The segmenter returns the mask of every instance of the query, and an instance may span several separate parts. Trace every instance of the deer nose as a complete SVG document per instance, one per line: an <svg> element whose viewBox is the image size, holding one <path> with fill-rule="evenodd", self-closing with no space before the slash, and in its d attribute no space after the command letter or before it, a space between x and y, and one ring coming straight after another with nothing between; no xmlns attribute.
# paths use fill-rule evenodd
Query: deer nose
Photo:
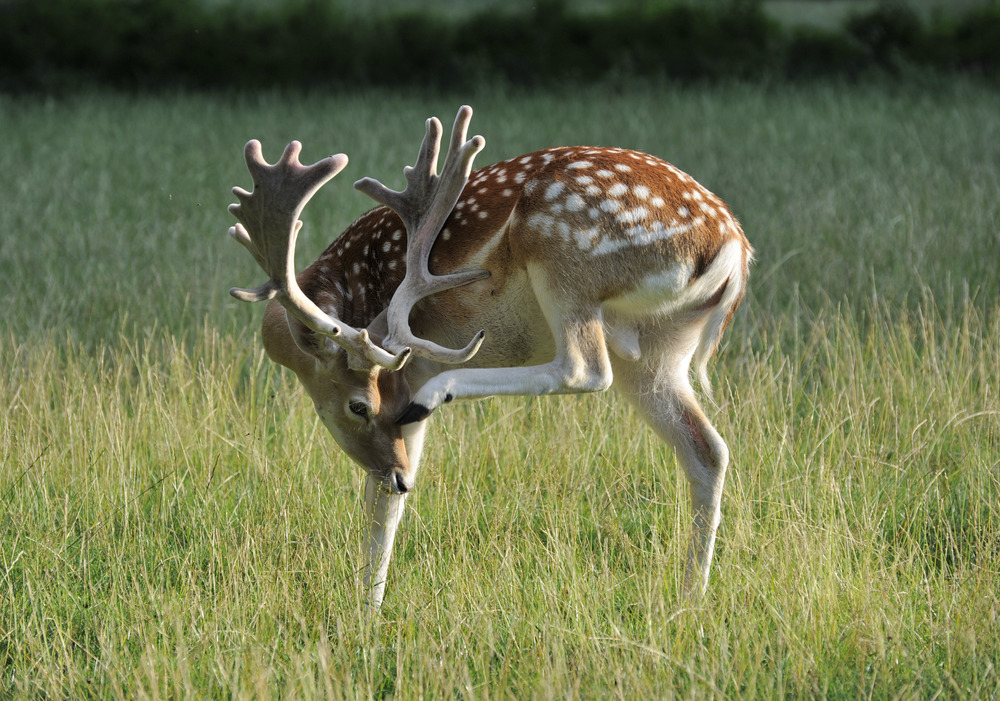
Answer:
<svg viewBox="0 0 1000 701"><path fill-rule="evenodd" d="M400 472L393 472L389 478L389 486L392 493L399 494L405 494L412 488L406 482L404 478Z"/></svg>

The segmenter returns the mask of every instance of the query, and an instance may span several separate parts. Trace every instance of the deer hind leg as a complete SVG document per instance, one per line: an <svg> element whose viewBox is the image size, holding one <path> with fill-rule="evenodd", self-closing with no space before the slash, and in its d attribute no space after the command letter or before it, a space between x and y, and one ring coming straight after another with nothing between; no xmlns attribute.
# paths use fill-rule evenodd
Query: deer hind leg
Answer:
<svg viewBox="0 0 1000 701"><path fill-rule="evenodd" d="M717 531L721 518L721 499L725 474L729 460L729 448L704 413L696 399L686 374L687 366L681 363L684 372L677 372L678 366L674 365L666 377L656 369L629 363L629 369L616 369L616 385L630 400L657 434L673 448L689 483L693 518L693 531L689 547L685 575L685 594L696 599L706 591Z"/></svg>

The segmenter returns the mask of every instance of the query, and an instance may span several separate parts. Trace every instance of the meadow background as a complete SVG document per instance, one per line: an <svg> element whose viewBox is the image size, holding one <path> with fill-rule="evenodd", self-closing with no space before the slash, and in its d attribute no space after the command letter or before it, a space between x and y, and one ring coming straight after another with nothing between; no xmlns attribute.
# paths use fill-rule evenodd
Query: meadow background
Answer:
<svg viewBox="0 0 1000 701"><path fill-rule="evenodd" d="M678 85L658 80L607 82L540 91L490 85L462 92L403 89L133 93L97 90L0 96L0 401L0 696L84 698L712 698L793 696L994 698L1000 689L1000 93L974 78L927 75L908 81ZM294 378L265 359L258 335L261 308L235 302L225 291L262 280L249 255L226 236L231 186L249 187L241 146L258 137L271 161L292 138L303 141L305 162L344 150L352 162L309 206L297 256L302 267L370 203L350 183L366 174L398 187L432 113L449 122L462 102L475 107L472 129L488 139L478 165L558 144L618 145L649 151L688 171L729 203L758 251L749 292L711 369L717 405L708 411L733 452L716 557L707 598L693 605L679 596L689 521L686 483L672 456L615 396L489 399L440 411L401 530L381 617L371 625L363 611L361 475L327 436Z"/></svg>

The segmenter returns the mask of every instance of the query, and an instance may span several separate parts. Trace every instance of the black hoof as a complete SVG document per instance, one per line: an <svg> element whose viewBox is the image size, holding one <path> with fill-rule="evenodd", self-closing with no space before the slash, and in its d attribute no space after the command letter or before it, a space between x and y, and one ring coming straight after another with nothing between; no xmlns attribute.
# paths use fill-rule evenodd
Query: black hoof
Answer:
<svg viewBox="0 0 1000 701"><path fill-rule="evenodd" d="M412 403L397 419L395 424L400 425L404 425L421 421L425 419L431 414L431 410L419 404Z"/></svg>

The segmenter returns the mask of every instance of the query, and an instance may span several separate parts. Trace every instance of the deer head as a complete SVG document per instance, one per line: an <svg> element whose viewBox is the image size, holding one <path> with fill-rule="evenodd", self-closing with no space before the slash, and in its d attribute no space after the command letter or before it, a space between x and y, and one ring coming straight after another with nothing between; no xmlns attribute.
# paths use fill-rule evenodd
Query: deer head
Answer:
<svg viewBox="0 0 1000 701"><path fill-rule="evenodd" d="M231 295L246 302L272 299L262 328L268 355L295 371L310 395L320 418L346 453L395 493L406 493L413 485L414 471L407 454L406 437L417 433L404 425L411 390L402 369L415 353L430 364L466 362L478 352L486 333L479 331L464 348L454 350L415 336L408 324L413 307L426 296L488 277L489 273L479 269L434 276L427 267L431 249L468 180L473 159L486 143L481 136L465 140L472 109L463 106L456 119L449 149L441 175L436 174L442 127L437 118L430 118L415 166L403 169L408 187L396 192L367 177L354 185L393 211L403 224L390 241L378 241L363 217L341 237L342 243L296 278L294 270L294 245L302 223L298 216L312 196L347 165L347 157L340 153L306 167L299 162L300 144L292 141L274 166L265 161L258 141L246 144L246 162L254 183L253 192L233 188L240 203L229 206L238 221L229 234L247 248L270 279L255 289L233 288ZM357 320L366 325L363 329L350 325Z"/></svg>

